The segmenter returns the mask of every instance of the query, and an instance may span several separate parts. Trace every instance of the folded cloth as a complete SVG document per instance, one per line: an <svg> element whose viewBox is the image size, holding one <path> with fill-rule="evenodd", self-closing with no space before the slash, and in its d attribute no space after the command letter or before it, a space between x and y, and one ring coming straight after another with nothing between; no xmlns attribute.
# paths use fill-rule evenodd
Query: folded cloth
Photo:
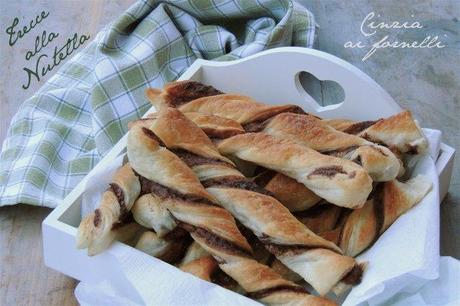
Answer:
<svg viewBox="0 0 460 306"><path fill-rule="evenodd" d="M176 79L198 58L221 60L231 60L247 56L266 49L288 45L312 47L315 29L313 15L300 5L286 0L268 0L248 1L244 0L182 1L143 0L136 3L113 23L100 32L90 44L62 66L48 82L29 99L25 101L18 113L14 116L0 156L0 206L20 203L56 207L68 192L83 178L100 159L127 131L127 123L142 116L150 107L144 96L145 87L162 87L165 83Z"/></svg>

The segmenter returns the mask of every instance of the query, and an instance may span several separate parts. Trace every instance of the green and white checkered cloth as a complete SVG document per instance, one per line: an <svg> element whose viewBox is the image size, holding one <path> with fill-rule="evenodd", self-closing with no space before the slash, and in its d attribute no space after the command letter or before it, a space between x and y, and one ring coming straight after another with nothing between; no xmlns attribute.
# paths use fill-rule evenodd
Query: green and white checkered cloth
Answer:
<svg viewBox="0 0 460 306"><path fill-rule="evenodd" d="M266 49L289 45L311 47L314 39L315 25L313 15L297 3L285 0L220 0L158 1L138 1L113 23L100 32L90 44L62 66L44 86L22 105L20 110L14 117L2 149L0 164L0 206L20 203L56 207L62 200L127 131L127 123L142 116L150 106L144 97L144 90L148 87L162 87L166 82L175 80L198 58L218 60L231 60L247 56Z"/></svg>

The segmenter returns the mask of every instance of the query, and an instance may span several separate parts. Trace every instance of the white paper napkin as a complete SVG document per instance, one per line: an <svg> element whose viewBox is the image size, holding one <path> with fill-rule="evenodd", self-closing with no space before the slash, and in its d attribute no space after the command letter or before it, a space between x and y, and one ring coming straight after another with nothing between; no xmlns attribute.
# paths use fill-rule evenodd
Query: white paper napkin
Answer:
<svg viewBox="0 0 460 306"><path fill-rule="evenodd" d="M414 175L423 174L433 178L433 189L418 205L402 216L380 237L373 247L358 257L358 260L370 262L361 284L355 287L345 299L344 305L357 305L366 303L376 305L389 302L396 303L399 297L408 301L418 301L422 298L430 298L429 294L416 294L421 288L426 289L427 283L439 278L439 196L436 170L434 163L439 151L441 132L436 130L424 129L425 134L429 140L430 146L429 153L419 159L412 173ZM83 305L136 305L140 304L151 305L261 305L235 293L201 280L132 248L119 244L115 244L108 250L115 258L129 285L134 291L131 299L118 295L110 279L98 284L79 284L75 292L78 301ZM102 191L106 189L114 172L123 163L123 157L119 157L108 167L89 178L87 189L82 198L82 215L95 209L99 202ZM450 282L455 279L446 274L442 274L438 281L446 286L454 286ZM447 301L452 299L452 291L442 291L443 299ZM401 293L405 293L414 293L408 296ZM452 259L447 262L452 264Z"/></svg>

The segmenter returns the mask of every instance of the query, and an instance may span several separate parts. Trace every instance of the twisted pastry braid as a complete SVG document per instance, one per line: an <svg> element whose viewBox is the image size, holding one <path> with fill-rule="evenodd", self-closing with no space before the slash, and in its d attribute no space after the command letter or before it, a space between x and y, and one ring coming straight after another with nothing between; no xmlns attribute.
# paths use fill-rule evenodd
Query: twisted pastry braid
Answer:
<svg viewBox="0 0 460 306"><path fill-rule="evenodd" d="M361 207L365 202L372 188L372 180L364 169L358 165L350 161L331 156L323 155L309 148L288 140L284 140L262 133L248 133L237 135L218 142L218 148L221 153L235 156L240 159L280 172L301 182L317 195L339 206L354 208ZM142 121L136 125L145 124L154 120L152 117L151 121ZM188 149L192 148L189 144ZM201 152L193 152L199 154Z"/></svg>
<svg viewBox="0 0 460 306"><path fill-rule="evenodd" d="M321 212L310 215L310 221L306 216L304 222L311 226L314 222L319 225L314 229L323 237L334 242L341 247L345 254L352 256L357 256L373 244L384 231L404 213L421 201L421 199L430 191L432 184L424 177L420 175L404 183L396 180L378 184L367 202L363 208L351 211L342 209L341 214L337 214L337 209L325 205ZM338 226L332 230L332 225L336 222Z"/></svg>
<svg viewBox="0 0 460 306"><path fill-rule="evenodd" d="M275 171L266 169L253 178L254 182L268 191L292 212L303 211L313 206L322 199L302 184L291 178ZM223 138L227 138L236 135L245 133L244 129L236 121L212 115L206 115L198 113L185 113L184 115L191 120L203 130L209 138L218 140ZM138 120L130 122L129 127L138 126L149 128L158 115L157 113L148 114L148 118ZM247 176L253 176L255 168L253 165L245 164L240 160L233 161L238 165L238 169Z"/></svg>
<svg viewBox="0 0 460 306"><path fill-rule="evenodd" d="M298 273L322 295L326 293L356 266L356 262L352 258L342 256L336 246L317 236L296 219L287 209L266 191L247 179L231 164L224 157L220 156L213 144L202 130L174 108L164 108L153 122L150 128L169 148L177 150L188 150L181 153L188 158L183 159L192 169L206 188L217 200L219 204L232 213L243 225L252 230L257 237L264 242L265 247L289 267ZM194 143L193 147L188 144Z"/></svg>
<svg viewBox="0 0 460 306"><path fill-rule="evenodd" d="M424 135L412 116L410 111L406 110L388 118L371 121L366 121L358 122L342 119L335 119L323 120L329 125L336 129L346 133L356 135L373 142L383 144L391 149L397 149L400 153L415 154L420 154L425 152L428 147L428 143Z"/></svg>
<svg viewBox="0 0 460 306"><path fill-rule="evenodd" d="M324 154L332 155L355 161L361 165L367 171L374 181L388 181L394 179L400 172L402 164L399 160L388 148L369 142L362 138L335 130L316 117L305 113L300 107L294 105L274 106L265 105L245 96L223 94L204 97L183 103L177 106L183 113L196 112L210 115L214 115L234 120L242 125L246 132L263 132L284 139L288 139L311 148ZM146 94L158 108L166 104L169 98L167 87L164 92L147 90Z"/></svg>
<svg viewBox="0 0 460 306"><path fill-rule="evenodd" d="M108 190L103 193L101 202L98 208L92 213L86 216L81 222L78 229L77 238L77 248L88 248L88 255L95 255L105 250L115 238L116 229L126 222L130 214L129 212L133 204L140 192L140 184L138 179L133 173L129 164L124 164L115 174Z"/></svg>
<svg viewBox="0 0 460 306"><path fill-rule="evenodd" d="M242 96L232 95L225 97L219 97L224 104L224 109L220 110L215 104L211 109L206 106L206 98L199 102L187 103L196 99L219 95L224 94L211 86L207 86L195 81L182 81L168 84L163 90L148 88L145 95L157 109L164 107L178 107L184 112L203 112L229 118L228 116L244 125L246 130L250 130L254 127L261 126L266 119L281 113L304 113L301 109L292 105L284 108L275 107L267 110L264 105L249 99L245 102L249 102L253 105L249 110L245 110L248 104L241 101L234 103L227 103L231 99L238 100ZM323 119L323 121L337 130L362 137L372 142L383 144L391 149L396 149L403 153L414 154L424 153L428 146L426 139L408 109L388 118L371 121L365 121L357 122L345 119ZM244 114L237 114L244 110Z"/></svg>
<svg viewBox="0 0 460 306"><path fill-rule="evenodd" d="M190 152L196 151L211 157L212 162L218 165L227 164L231 165L230 161L222 157L215 151L208 150L213 147L202 146L198 148L194 147L195 135L190 131L183 131L191 141L184 141L180 148L171 144L177 142L180 135L156 135L157 130L153 131L140 126L133 126L128 135L128 156L130 163L140 180L142 193L151 193L162 199L165 206L181 227L187 230L195 241L197 242L217 260L221 269L241 285L251 297L268 304L285 304L293 302L316 305L328 305L332 303L327 300L310 295L301 287L282 278L268 267L259 263L252 258L251 248L239 231L232 216L224 209L216 204L215 198L206 191L186 162L193 160ZM170 130L170 126L162 126L158 128ZM253 279L254 283L248 283L248 279ZM185 151L186 148L193 151Z"/></svg>
<svg viewBox="0 0 460 306"><path fill-rule="evenodd" d="M149 88L146 92L149 98L156 99L156 98L160 99L162 104L161 107L177 107L183 104L188 102L202 97L222 94L222 92L214 88L215 87L205 85L199 82L186 80L184 81L179 81L173 82L166 84L163 90L153 89L155 88Z"/></svg>
<svg viewBox="0 0 460 306"><path fill-rule="evenodd" d="M304 185L319 196L336 205L352 208L358 208L363 206L372 188L372 180L364 169L358 165L350 161L331 156L323 155L313 150L289 140L280 139L267 134L259 133L247 133L234 136L221 141L217 146L220 152L225 155L234 156L240 159L254 163L266 168L274 170L293 178Z"/></svg>
<svg viewBox="0 0 460 306"><path fill-rule="evenodd" d="M297 143L305 145L321 153L347 159L355 162L362 166L369 174L374 181L379 182L392 180L398 176L402 167L401 161L387 148L370 142L362 138L335 130L316 117L309 115L300 115L289 113L284 113L274 117L270 120L264 122L265 127L259 131L284 139L289 139Z"/></svg>

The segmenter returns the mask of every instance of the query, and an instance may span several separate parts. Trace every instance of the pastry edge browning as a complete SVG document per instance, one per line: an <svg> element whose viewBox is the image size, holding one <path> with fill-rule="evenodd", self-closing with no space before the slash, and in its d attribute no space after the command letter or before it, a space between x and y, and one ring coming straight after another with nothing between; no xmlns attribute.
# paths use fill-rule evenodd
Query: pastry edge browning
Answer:
<svg viewBox="0 0 460 306"><path fill-rule="evenodd" d="M240 208L246 207L248 208L255 205L256 201L255 197L262 201L260 207L263 208L266 202L268 208L271 212L270 205L278 212L283 212L282 216L289 215L290 223L283 222L284 225L291 224L294 228L289 235L284 238L288 244L282 245L283 249L290 250L295 248L295 252L310 252L311 248L315 253L319 252L314 248L327 248L320 250L321 256L325 259L321 262L325 262L337 261L337 265L335 271L330 273L326 284L314 287L323 295L329 291L343 277L356 265L354 259L348 257L344 257L337 253L340 250L333 244L326 243L326 241L313 234L291 215L288 210L273 198L268 196L258 190L245 185L251 181L249 181L244 184L233 182L225 182L224 177L219 176L219 173L215 173L217 179L208 179L203 183L207 189L217 200L225 208L229 210L238 218L248 213L239 214L232 209L232 205L238 202L241 202ZM181 114L177 109L163 109L156 119L160 122L164 120L168 121L171 116L163 116L164 113L171 112ZM199 129L200 128L190 121L186 129L190 131ZM299 245L288 245L295 243L295 236L299 236L297 242L306 244L305 246ZM317 281L313 277L308 277L307 281L314 285ZM296 256L299 254L292 254L291 251L284 253L285 257ZM273 240L270 241L264 238L267 243L283 243L283 241ZM232 175L231 179L245 180L243 176L233 177ZM229 192L233 194L224 199L221 197ZM178 129L168 129L168 133L175 133ZM262 233L256 230L256 233L261 237L267 233ZM199 241L200 237L196 237L192 231L192 236ZM172 126L166 123L164 124L159 124L159 126ZM308 262L297 263L298 266L304 265ZM316 274L322 269L313 269ZM316 264L315 260L310 258L312 264ZM202 141L198 141L195 145L199 146ZM235 196L234 192L239 194L242 196ZM336 279L332 279L335 272ZM155 130L155 125L151 127ZM221 185L221 181L226 184ZM317 240L317 245L313 242ZM210 156L204 156L205 159ZM243 220L243 224L247 225Z"/></svg>
<svg viewBox="0 0 460 306"><path fill-rule="evenodd" d="M191 229L186 223L185 228L191 232L191 236L206 250L212 254L216 258L220 265L222 265L230 263L239 265L250 261L254 265L258 265L260 269L270 269L267 267L262 265L240 253L229 253L225 250L215 249L212 244L208 244L208 235L201 235L209 230L203 227L203 231L193 225ZM196 209L201 209L199 206L193 205L184 206L178 203L176 199L165 199L165 204L173 216L182 222L188 216L193 215L192 211ZM136 172L140 164L136 164L139 160L132 151L129 155L132 160L131 162ZM146 149L151 151L152 153L159 148L158 147L146 145ZM247 272L241 271L242 274L237 277L239 281L247 277ZM141 129L141 127L134 127L130 132L130 136L133 137L139 136L135 133L131 134L131 133L137 129ZM141 139L143 142L156 141L153 137ZM208 218L201 221L208 220L208 222L216 222L215 218ZM305 297L309 297L308 293L304 292ZM128 144L133 142L132 141L128 138ZM324 299L316 298L320 301L324 301ZM128 146L128 153L130 152L130 148ZM185 209L190 211L180 211ZM159 162L158 158L155 162ZM231 275L236 277L235 274ZM277 292L273 292L274 295ZM172 203L167 203L169 201Z"/></svg>
<svg viewBox="0 0 460 306"><path fill-rule="evenodd" d="M93 212L83 218L78 228L76 240L77 248L81 249L88 248L88 255L92 256L98 254L108 248L116 237L116 229L121 226L124 225L133 204L140 192L140 186L139 182L132 171L129 164L126 164L117 171L112 179L112 182L108 190L103 193L101 201L97 209Z"/></svg>
<svg viewBox="0 0 460 306"><path fill-rule="evenodd" d="M336 205L351 208L358 208L363 206L372 189L372 180L364 169L350 161L323 155L313 150L287 140L282 140L263 133L249 133L239 135L220 141L217 145L220 152L226 155L235 156L239 158L279 172L291 177L302 183L319 196Z"/></svg>

